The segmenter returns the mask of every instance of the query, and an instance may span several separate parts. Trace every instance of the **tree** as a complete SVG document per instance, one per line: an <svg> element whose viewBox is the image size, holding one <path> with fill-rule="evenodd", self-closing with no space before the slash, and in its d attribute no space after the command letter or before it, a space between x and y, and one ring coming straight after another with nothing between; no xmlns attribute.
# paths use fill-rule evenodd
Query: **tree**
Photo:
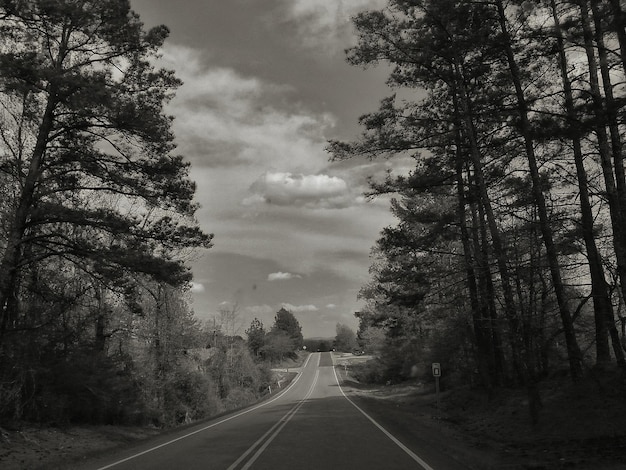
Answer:
<svg viewBox="0 0 626 470"><path fill-rule="evenodd" d="M300 325L294 314L282 307L277 313L275 317L275 321L272 327L272 332L282 331L292 340L292 352L301 348L303 343L303 337Z"/></svg>
<svg viewBox="0 0 626 470"><path fill-rule="evenodd" d="M488 344L495 335L490 308L494 304L498 277L505 315L511 325L513 357L519 366L521 356L519 310L513 289L513 279L508 260L508 247L493 200L501 195L501 175L507 173L511 158L502 156L502 148L508 144L507 136L503 135L501 121L509 90L493 87L494 79L489 76L502 62L502 53L496 40L497 18L486 3L443 1L391 1L389 10L362 13L354 20L360 34L359 44L348 52L348 60L353 64L364 65L386 60L395 66L388 82L394 86L428 89L422 103L398 102L394 96L382 101L380 111L362 117L361 122L366 128L362 141L355 144L331 143L330 150L337 159L363 154L371 157L401 154L412 156L417 161L416 170L407 178L401 177L382 186L374 186L374 193L400 192L407 197L407 205L399 214L401 219L408 219L396 230L389 230L390 266L379 271L384 276L381 290L387 290L389 302L404 302L404 308L410 307L406 300L412 299L416 311L428 289L428 282L421 269L424 252L438 250L431 245L438 237L435 223L430 237L411 237L408 232L423 230L419 220L434 221L430 215L438 211L419 211L423 203L437 207L437 198L450 198L450 186L456 180L457 212L447 212L440 225L449 235L456 224L462 229L456 235L464 244L465 269L475 323L479 364L485 361L494 344ZM496 259L499 276L494 276L489 267L488 256ZM395 256L394 250L409 252L409 257ZM416 238L403 250L402 239ZM469 227L466 219L470 217L475 224ZM406 279L414 280L412 287Z"/></svg>
<svg viewBox="0 0 626 470"><path fill-rule="evenodd" d="M211 247L211 236L202 232L195 219L194 184L188 177L189 165L175 150L170 118L162 109L180 83L171 70L158 69L152 64L169 32L163 25L146 31L126 0L35 0L22 2L0 0L0 227L0 390L2 418L73 419L65 407L90 395L89 408L96 411L79 419L104 420L119 419L134 407L138 414L153 406L163 413L176 390L184 351L194 346L198 331L184 297L191 274L184 262L194 249ZM94 375L86 388L82 376ZM192 378L184 383L203 386Z"/></svg>
<svg viewBox="0 0 626 470"><path fill-rule="evenodd" d="M347 326L337 322L336 329L336 336L334 342L334 348L339 351L346 352L350 352L354 350L357 346L357 340L355 332Z"/></svg>
<svg viewBox="0 0 626 470"><path fill-rule="evenodd" d="M519 64L519 60L515 55L513 38L509 32L509 26L503 1L496 1L495 5L497 10L503 48L507 61L509 77L515 91L515 108L519 119L518 123L519 133L523 140L525 152L528 164L533 200L539 216L539 224L551 273L553 287L559 308L568 354L571 375L574 380L582 378L582 353L578 344L568 300L566 296L562 272L554 239L554 235L543 190L544 186L539 170L530 118L531 110L528 103L528 99L524 90L523 75Z"/></svg>
<svg viewBox="0 0 626 470"><path fill-rule="evenodd" d="M614 293L626 284L608 286L605 275L614 268L621 277L623 252L623 153L618 115L624 105L622 89L618 88L621 56L615 53L616 26L623 24L619 2L511 2L477 2L470 0L390 0L384 10L363 12L354 19L360 42L347 52L350 64L366 66L385 61L393 67L388 82L393 87L410 89L412 94L384 98L379 109L360 118L365 131L356 143L331 142L329 148L334 158L410 156L417 164L409 176L391 177L372 185L370 194L400 194L391 206L400 223L384 230L376 246L377 259L372 267L373 280L360 294L368 302L366 315L361 316L361 329L378 326L386 333L388 351L390 338L419 339L423 328L440 332L463 323L465 310L475 365L487 389L509 382L526 385L534 418L540 405L536 385L551 360L566 357L574 381L583 374L580 341L591 341L586 302L593 297L597 364L610 361L607 332L611 335L617 362L624 365L611 305L623 302ZM567 59L579 60L583 51L588 59L588 70L573 69ZM440 315L445 304L456 313L453 321ZM605 243L612 231L613 247Z"/></svg>
<svg viewBox="0 0 626 470"><path fill-rule="evenodd" d="M596 361L600 364L606 364L610 362L610 354L608 342L608 331L612 335L615 354L618 362L625 368L624 353L621 348L614 321L613 308L602 262L602 258L595 239L594 217L590 194L590 185L584 159L580 118L575 107L574 93L569 73L568 57L565 46L565 36L555 0L550 0L550 8L554 25L554 34L558 49L558 62L563 88L563 97L566 113L565 125L571 136L573 157L575 162L580 199L582 236L585 244L589 265L589 269L592 286L592 296L594 300L594 310L596 321ZM592 60L591 56L587 58Z"/></svg>
<svg viewBox="0 0 626 470"><path fill-rule="evenodd" d="M267 334L264 346L259 350L264 359L271 362L282 361L285 357L294 357L294 345L293 338L290 337L287 332L279 329L274 329L269 333Z"/></svg>
<svg viewBox="0 0 626 470"><path fill-rule="evenodd" d="M369 354L380 354L384 346L385 338L385 332L383 328L364 325L359 327L358 338L358 342L363 351Z"/></svg>
<svg viewBox="0 0 626 470"><path fill-rule="evenodd" d="M154 68L150 62L167 36L169 30L161 25L146 32L127 1L62 0L54 2L39 0L20 2L0 1L0 104L3 108L0 126L0 172L6 185L11 188L11 199L3 204L2 226L7 228L0 252L0 335L20 321L20 310L15 300L28 285L21 279L45 260L56 258L123 290L129 287L129 272L143 272L157 280L179 285L190 279L189 271L173 252L182 248L209 247L211 238L199 229L193 217L196 206L192 199L196 186L188 179L188 165L181 156L175 155L170 117L163 114L163 106L180 83L170 71Z"/></svg>
<svg viewBox="0 0 626 470"><path fill-rule="evenodd" d="M248 346L254 357L258 357L265 343L266 333L262 322L258 318L254 318L249 327L245 332L247 336L247 340Z"/></svg>

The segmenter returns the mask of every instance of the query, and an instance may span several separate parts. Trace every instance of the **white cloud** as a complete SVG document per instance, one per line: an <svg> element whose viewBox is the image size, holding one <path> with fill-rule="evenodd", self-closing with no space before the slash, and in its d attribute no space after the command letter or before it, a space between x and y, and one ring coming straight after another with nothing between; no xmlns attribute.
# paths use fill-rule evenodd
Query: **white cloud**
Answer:
<svg viewBox="0 0 626 470"><path fill-rule="evenodd" d="M331 310L336 308L336 305L331 303L331 304L326 305L327 310L328 309L332 309Z"/></svg>
<svg viewBox="0 0 626 470"><path fill-rule="evenodd" d="M276 281L290 280L296 278L301 278L301 276L297 274L288 273L282 272L277 272L275 273L270 273L268 276L267 280L271 282Z"/></svg>
<svg viewBox="0 0 626 470"><path fill-rule="evenodd" d="M353 196L345 180L337 177L323 174L313 175L294 174L286 172L267 172L258 179L250 188L253 195L244 200L244 205L251 205L261 202L273 205L315 208L346 208L356 203L359 198Z"/></svg>
<svg viewBox="0 0 626 470"><path fill-rule="evenodd" d="M325 131L335 125L335 118L329 113L317 113L292 105L287 109L287 99L293 91L290 87L267 82L255 77L247 77L230 68L222 67L209 67L203 64L201 52L187 47L169 45L165 47L161 64L174 70L183 83L168 107L168 112L176 116L174 127L180 152L190 158L194 164L213 167L242 165L283 168L288 165L292 169L306 170L317 169L325 163L328 157L324 150L326 142Z"/></svg>
<svg viewBox="0 0 626 470"><path fill-rule="evenodd" d="M293 313L308 312L314 312L320 310L314 305L301 305L297 306L287 303L282 303L281 306L285 309Z"/></svg>
<svg viewBox="0 0 626 470"><path fill-rule="evenodd" d="M318 47L323 44L335 52L343 51L347 43L351 38L351 18L361 11L383 8L387 4L387 0L289 0L289 19L296 22L304 45L311 47Z"/></svg>
<svg viewBox="0 0 626 470"><path fill-rule="evenodd" d="M205 291L205 287L203 284L195 282L191 282L191 286L190 291L194 293L198 293L203 292Z"/></svg>

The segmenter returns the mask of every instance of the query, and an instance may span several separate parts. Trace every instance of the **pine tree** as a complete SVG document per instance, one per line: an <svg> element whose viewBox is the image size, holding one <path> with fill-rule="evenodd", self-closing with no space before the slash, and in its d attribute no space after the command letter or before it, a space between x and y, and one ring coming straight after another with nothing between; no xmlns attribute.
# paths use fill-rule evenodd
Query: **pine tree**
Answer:
<svg viewBox="0 0 626 470"><path fill-rule="evenodd" d="M114 285L129 278L130 272L143 272L158 280L179 285L191 277L183 263L174 257L174 251L186 247L209 247L211 238L198 228L192 217L196 207L192 199L195 187L188 177L188 165L181 156L175 155L170 117L163 114L163 106L180 83L170 71L154 68L150 61L167 36L167 28L158 26L146 32L127 1L50 1L38 0L19 2L4 0L0 4L0 97L4 110L0 130L2 134L0 170L12 198L3 205L2 225L8 229L0 254L0 335L20 321L18 302L24 272L45 260L56 257Z"/></svg>
<svg viewBox="0 0 626 470"><path fill-rule="evenodd" d="M247 336L247 340L248 346L250 350L255 357L258 357L261 349L264 346L266 333L262 322L258 318L254 318L249 327L245 332Z"/></svg>

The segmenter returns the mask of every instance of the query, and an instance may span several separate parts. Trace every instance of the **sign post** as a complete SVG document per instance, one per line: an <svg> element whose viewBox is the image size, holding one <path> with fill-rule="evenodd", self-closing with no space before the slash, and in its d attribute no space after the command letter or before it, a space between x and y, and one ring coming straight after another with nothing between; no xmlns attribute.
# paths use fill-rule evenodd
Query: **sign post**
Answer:
<svg viewBox="0 0 626 470"><path fill-rule="evenodd" d="M439 379L441 375L441 368L440 363L432 363L432 373L435 379L436 394L437 408L437 412L439 418L440 410L440 388Z"/></svg>

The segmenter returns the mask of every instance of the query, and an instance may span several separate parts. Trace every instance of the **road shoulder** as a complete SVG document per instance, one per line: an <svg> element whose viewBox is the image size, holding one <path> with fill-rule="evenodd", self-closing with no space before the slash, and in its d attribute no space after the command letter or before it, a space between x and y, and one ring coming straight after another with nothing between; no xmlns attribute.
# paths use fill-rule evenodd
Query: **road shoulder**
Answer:
<svg viewBox="0 0 626 470"><path fill-rule="evenodd" d="M347 371L340 365L336 365L337 374L346 395L388 431L406 445L428 461L427 455L444 455L458 463L459 467L474 470L502 469L498 457L500 450L495 444L488 445L462 433L453 426L438 417L434 397L430 394L425 394L416 385L400 385L373 387L364 386L350 379ZM438 468L433 461L433 467Z"/></svg>

